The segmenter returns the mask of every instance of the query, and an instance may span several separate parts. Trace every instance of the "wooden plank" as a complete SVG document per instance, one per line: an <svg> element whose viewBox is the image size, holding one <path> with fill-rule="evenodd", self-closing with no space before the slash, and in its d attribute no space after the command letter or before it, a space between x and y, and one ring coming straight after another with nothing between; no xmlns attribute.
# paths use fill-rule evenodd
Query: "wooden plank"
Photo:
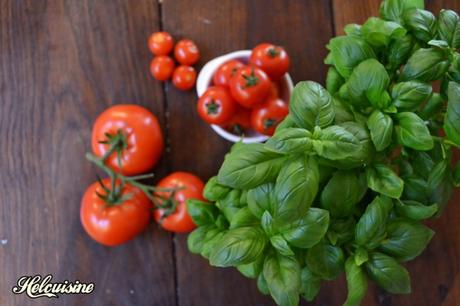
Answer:
<svg viewBox="0 0 460 306"><path fill-rule="evenodd" d="M0 1L0 145L2 152L0 163L0 238L3 242L0 246L0 305L36 305L42 303L58 305L175 305L175 294L171 236L152 225L144 235L121 247L107 248L96 244L84 233L79 220L80 199L87 186L95 180L95 169L84 160L84 152L90 149L90 136L92 124L98 114L110 105L118 103L134 103L146 106L158 115L163 124L163 98L160 85L149 78L148 67L151 56L146 48L146 39L151 31L158 29L159 23L157 2L151 0L83 1ZM36 301L22 296L13 296L11 289L21 275L53 274L55 281L76 280L95 283L95 292L90 295L65 295L56 300ZM167 170L161 165L156 171L161 175Z"/></svg>
<svg viewBox="0 0 460 306"><path fill-rule="evenodd" d="M267 41L284 45L292 58L291 75L295 81L309 79L324 82L326 69L322 62L326 52L325 45L332 34L330 7L328 1L267 1L221 0L217 2L209 0L197 2L182 0L164 0L162 12L164 29L170 32L178 39L186 37L194 40L201 49L202 55L200 66L218 55L237 50L250 48L261 42ZM170 121L169 131L172 161L172 169L192 171L206 179L216 173L230 144L222 139L200 120L195 110L196 96L195 92L183 93L167 85L167 98ZM219 269L211 267L205 260L188 252L185 235L175 238L177 264L179 305L202 305L209 302L215 305L272 305L273 301L257 292L255 281L246 279L233 269Z"/></svg>

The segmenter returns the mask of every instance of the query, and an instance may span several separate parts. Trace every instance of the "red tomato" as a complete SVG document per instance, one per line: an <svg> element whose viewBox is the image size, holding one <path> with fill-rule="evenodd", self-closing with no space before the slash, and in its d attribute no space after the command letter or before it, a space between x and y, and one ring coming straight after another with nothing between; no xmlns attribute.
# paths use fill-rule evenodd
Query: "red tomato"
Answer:
<svg viewBox="0 0 460 306"><path fill-rule="evenodd" d="M264 101L270 91L270 81L265 72L255 67L244 67L237 71L236 75L230 79L230 86L231 94L238 103L244 107L248 108L252 108Z"/></svg>
<svg viewBox="0 0 460 306"><path fill-rule="evenodd" d="M109 203L98 195L106 195L107 193L99 182L94 182L86 191L81 202L80 217L82 225L89 236L96 241L104 245L113 246L121 244L130 240L144 231L148 224L150 219L152 205L148 197L139 189L130 185L125 185L118 196L119 202ZM106 178L102 182L106 188L110 188L110 179ZM120 199L124 196L128 196L128 199Z"/></svg>
<svg viewBox="0 0 460 306"><path fill-rule="evenodd" d="M279 83L277 82L271 82L270 92L269 93L267 97L267 100L271 99L278 98L281 96L281 87Z"/></svg>
<svg viewBox="0 0 460 306"><path fill-rule="evenodd" d="M164 55L159 55L161 56L155 56L151 62L150 67L150 71L153 77L158 80L163 81L170 79L173 73L175 64L172 58L168 56Z"/></svg>
<svg viewBox="0 0 460 306"><path fill-rule="evenodd" d="M265 71L273 81L280 80L288 70L290 65L290 60L288 55L282 47L273 45L273 44L264 43L260 44L253 49L249 61L249 63Z"/></svg>
<svg viewBox="0 0 460 306"><path fill-rule="evenodd" d="M237 72L237 71L245 66L243 63L237 60L231 60L222 64L216 71L213 76L213 81L214 85L228 86L229 85L229 81Z"/></svg>
<svg viewBox="0 0 460 306"><path fill-rule="evenodd" d="M163 216L167 208L158 208L153 211L154 219L166 230L178 233L184 233L192 231L196 226L187 211L186 204L186 199L195 199L204 201L202 194L204 186L203 180L193 174L186 172L174 172L161 180L158 184L156 188L181 188L174 192L173 200L177 202L176 210L167 216ZM171 192L157 192L157 194L164 198L169 198L172 196Z"/></svg>
<svg viewBox="0 0 460 306"><path fill-rule="evenodd" d="M239 107L233 117L225 124L224 128L228 130L231 133L237 135L244 135L251 127L251 110L241 107Z"/></svg>
<svg viewBox="0 0 460 306"><path fill-rule="evenodd" d="M182 65L178 67L174 70L174 71L172 79L173 85L177 88L181 90L188 90L192 88L195 84L197 74L194 68L190 66L186 66Z"/></svg>
<svg viewBox="0 0 460 306"><path fill-rule="evenodd" d="M113 106L105 110L97 119L94 124L92 132L92 150L95 155L101 157L107 154L111 146L116 146L117 150L108 156L106 160L106 164L116 171L126 175L134 175L146 172L152 168L158 161L163 150L164 145L163 136L157 119L150 111L143 107L136 105L124 105L122 104ZM120 156L121 167L117 164Z"/></svg>
<svg viewBox="0 0 460 306"><path fill-rule="evenodd" d="M171 52L174 45L174 41L172 37L169 33L165 32L155 32L150 35L150 36L148 40L148 46L151 52L156 55L166 55L170 53Z"/></svg>
<svg viewBox="0 0 460 306"><path fill-rule="evenodd" d="M197 109L200 116L205 122L212 124L223 124L229 120L233 116L237 109L237 105L234 101L229 92L226 88L217 86L213 86L208 88L204 94L199 98L197 105Z"/></svg>
<svg viewBox="0 0 460 306"><path fill-rule="evenodd" d="M174 55L177 61L183 65L192 65L196 63L199 59L200 58L200 54L199 50L196 45L192 40L188 39L184 39L179 41L176 45L174 49Z"/></svg>
<svg viewBox="0 0 460 306"><path fill-rule="evenodd" d="M251 124L254 129L258 132L262 134L272 136L278 124L288 115L289 111L289 107L285 102L280 99L271 99L262 105L252 110L251 117Z"/></svg>

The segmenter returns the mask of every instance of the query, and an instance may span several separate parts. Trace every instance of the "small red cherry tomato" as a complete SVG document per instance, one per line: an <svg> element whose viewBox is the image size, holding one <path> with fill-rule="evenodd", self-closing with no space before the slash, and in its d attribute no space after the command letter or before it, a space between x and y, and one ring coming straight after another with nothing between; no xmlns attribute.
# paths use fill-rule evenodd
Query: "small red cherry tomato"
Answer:
<svg viewBox="0 0 460 306"><path fill-rule="evenodd" d="M276 98L280 98L281 96L281 87L279 83L277 82L271 82L270 92L269 93L267 97L267 100Z"/></svg>
<svg viewBox="0 0 460 306"><path fill-rule="evenodd" d="M183 39L178 42L177 43L174 49L174 55L177 61L183 65L192 65L196 63L199 59L200 57L200 53L198 48L194 42L192 40L188 39Z"/></svg>
<svg viewBox="0 0 460 306"><path fill-rule="evenodd" d="M248 108L252 108L261 103L264 102L270 91L271 83L266 73L260 69L250 66L239 69L234 77L230 79L230 86L231 94L238 103L244 107Z"/></svg>
<svg viewBox="0 0 460 306"><path fill-rule="evenodd" d="M288 70L290 65L290 61L289 57L287 53L282 47L267 43L263 43L255 47L252 51L249 61L250 64L260 68L266 72L270 78L274 81L280 80Z"/></svg>
<svg viewBox="0 0 460 306"><path fill-rule="evenodd" d="M232 77L236 75L237 71L245 66L243 63L237 60L231 60L222 64L216 71L213 76L213 81L214 85L227 86L229 85L229 81Z"/></svg>
<svg viewBox="0 0 460 306"><path fill-rule="evenodd" d="M161 56L155 56L151 62L150 65L150 71L152 75L156 80L165 81L171 78L171 77L173 73L175 64L172 58L168 56L164 55L159 55Z"/></svg>
<svg viewBox="0 0 460 306"><path fill-rule="evenodd" d="M197 74L194 68L190 66L181 65L174 70L172 79L173 85L177 88L181 90L188 90L192 88L194 86L196 79Z"/></svg>
<svg viewBox="0 0 460 306"><path fill-rule="evenodd" d="M289 107L283 100L279 99L272 99L258 107L253 109L251 115L251 124L254 130L262 134L272 136L278 124L288 115L289 111Z"/></svg>
<svg viewBox="0 0 460 306"><path fill-rule="evenodd" d="M156 55L166 55L170 53L171 52L174 45L174 41L172 37L169 33L165 32L155 32L150 35L150 36L148 40L148 46L151 52Z"/></svg>
<svg viewBox="0 0 460 306"><path fill-rule="evenodd" d="M223 127L231 133L237 135L241 136L245 134L251 127L251 110L242 107L238 107L237 111L236 112L233 116Z"/></svg>
<svg viewBox="0 0 460 306"><path fill-rule="evenodd" d="M235 113L237 109L237 105L226 88L217 86L213 86L208 88L204 94L199 98L197 105L197 109L200 116L205 122L212 124L223 124L227 122Z"/></svg>

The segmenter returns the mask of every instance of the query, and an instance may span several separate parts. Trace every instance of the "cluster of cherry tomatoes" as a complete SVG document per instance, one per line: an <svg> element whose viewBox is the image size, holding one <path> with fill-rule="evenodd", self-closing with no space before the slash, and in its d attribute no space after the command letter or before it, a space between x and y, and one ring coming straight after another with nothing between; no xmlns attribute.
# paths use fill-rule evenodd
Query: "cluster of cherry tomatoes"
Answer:
<svg viewBox="0 0 460 306"><path fill-rule="evenodd" d="M281 88L280 83L289 68L290 62L289 56L282 47L267 43L263 43L255 47L252 51L247 64L239 60L231 60L224 63L218 68L213 76L213 83L199 99L197 105L198 112L202 119L209 123L222 126L235 134L243 135L250 128L264 135L272 135L276 127L288 114L288 104L281 99Z"/></svg>
<svg viewBox="0 0 460 306"><path fill-rule="evenodd" d="M173 85L180 90L189 90L194 87L197 74L192 65L196 63L200 57L200 53L195 43L189 39L183 39L179 41L174 45L174 39L168 32L153 32L148 39L148 46L151 52L155 55L150 64L150 72L155 79L162 81L172 80ZM176 68L176 64L173 58L169 54L173 51L174 57L179 64Z"/></svg>
<svg viewBox="0 0 460 306"><path fill-rule="evenodd" d="M94 124L92 132L92 153L87 153L86 158L107 173L107 178L100 179L87 188L81 203L80 218L85 231L96 241L102 244L110 246L118 245L127 241L138 235L146 229L152 217L166 230L178 233L190 232L196 227L187 211L185 203L187 199L194 199L203 200L202 193L204 185L200 178L190 173L184 172L175 172L162 179L156 186L139 182L152 176L144 173L149 171L156 165L160 158L164 147L164 141L160 126L157 119L149 110L137 105L116 105L107 109L99 116Z"/></svg>

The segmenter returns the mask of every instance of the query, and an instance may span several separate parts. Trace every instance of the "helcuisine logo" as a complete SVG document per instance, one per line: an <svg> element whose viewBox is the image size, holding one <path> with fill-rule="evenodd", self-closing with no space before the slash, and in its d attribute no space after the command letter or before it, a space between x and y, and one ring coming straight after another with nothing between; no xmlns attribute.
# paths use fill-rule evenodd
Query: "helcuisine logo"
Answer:
<svg viewBox="0 0 460 306"><path fill-rule="evenodd" d="M43 278L40 274L35 276L25 276L18 278L17 285L12 288L12 292L15 294L25 294L31 298L41 298L39 297L57 298L63 294L91 294L94 290L94 283L84 283L77 280L73 282L66 280L62 282L52 282L52 275L48 275Z"/></svg>

